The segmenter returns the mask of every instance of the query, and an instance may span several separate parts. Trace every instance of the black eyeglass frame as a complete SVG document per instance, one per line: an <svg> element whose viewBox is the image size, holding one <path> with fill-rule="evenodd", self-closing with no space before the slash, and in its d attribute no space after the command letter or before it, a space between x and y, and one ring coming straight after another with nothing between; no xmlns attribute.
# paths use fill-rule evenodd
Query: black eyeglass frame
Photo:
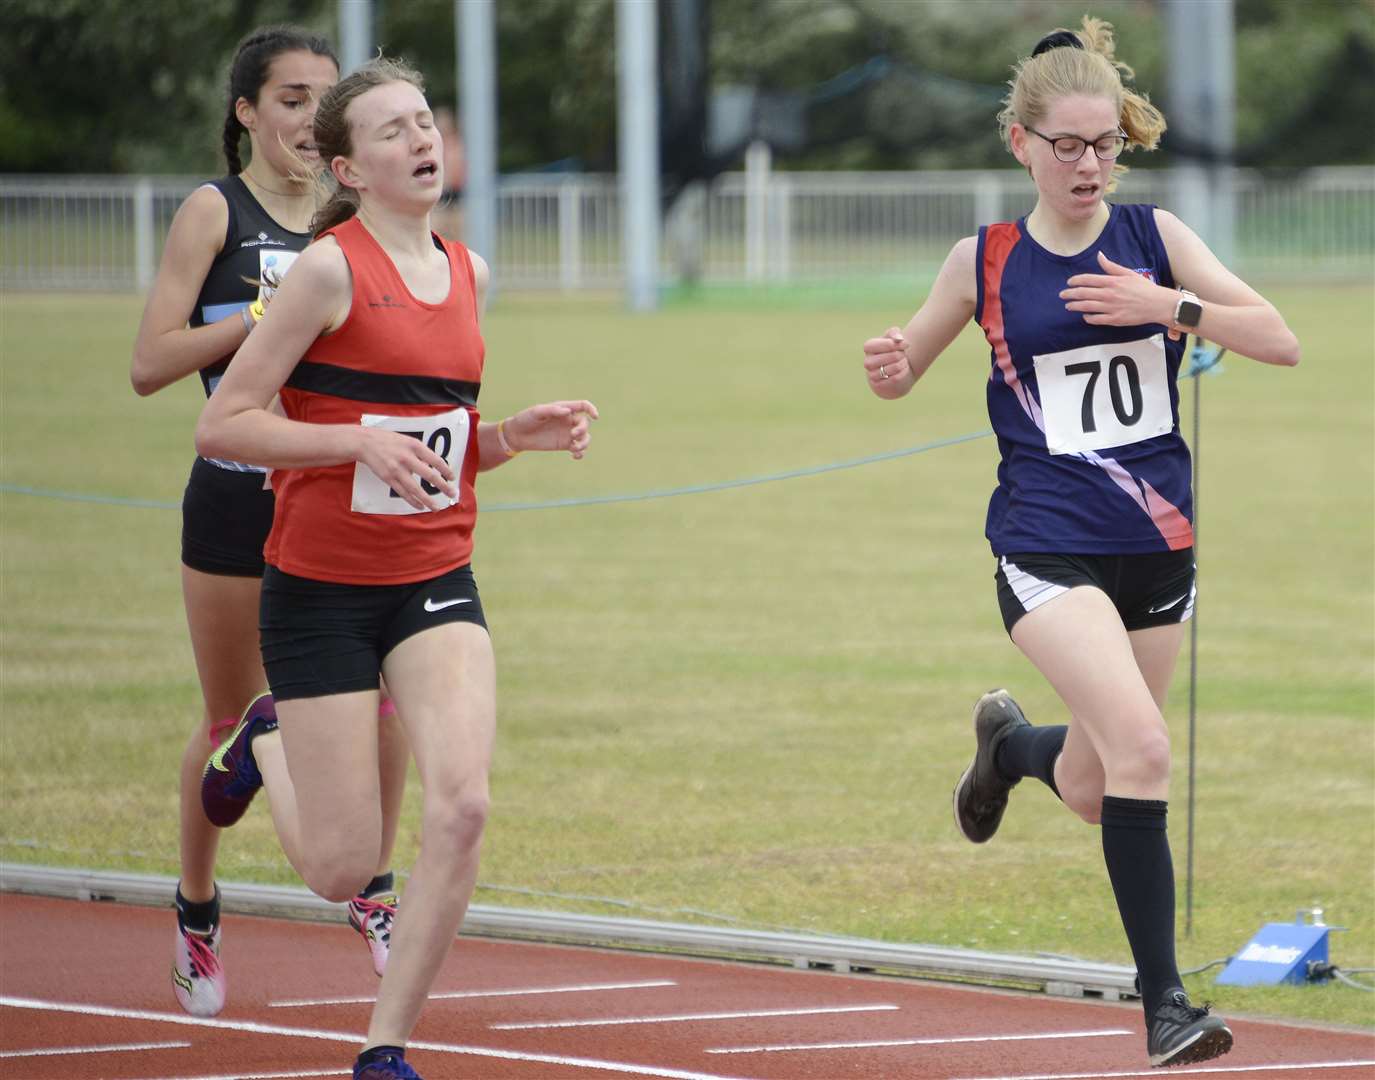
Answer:
<svg viewBox="0 0 1375 1080"><path fill-rule="evenodd" d="M1032 128L1028 125L1023 124L1024 129L1051 144L1052 151L1057 160L1066 163L1076 163L1083 157L1089 146L1093 146L1095 155L1099 160L1108 161L1116 160L1124 152L1128 139L1127 133L1119 129L1113 136L1104 136L1097 140L1089 141L1073 135L1048 136ZM1066 158L1060 152L1056 144L1067 139L1080 143L1080 151L1072 157ZM1110 155L1105 155L1099 151L1098 144L1108 138L1115 138L1119 144L1117 150Z"/></svg>

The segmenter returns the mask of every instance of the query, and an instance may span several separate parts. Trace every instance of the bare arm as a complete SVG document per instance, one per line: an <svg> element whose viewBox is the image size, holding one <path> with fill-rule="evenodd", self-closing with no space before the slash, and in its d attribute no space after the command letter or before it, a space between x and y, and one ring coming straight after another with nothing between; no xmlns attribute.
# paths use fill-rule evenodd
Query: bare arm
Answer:
<svg viewBox="0 0 1375 1080"><path fill-rule="evenodd" d="M156 278L144 310L133 351L130 375L134 390L144 397L231 354L244 340L249 331L238 314L203 327L186 327L213 261L222 248L228 220L228 207L221 192L207 185L190 194L179 209L170 228Z"/></svg>
<svg viewBox="0 0 1375 1080"><path fill-rule="evenodd" d="M416 508L441 509L449 504L425 495L416 474L452 498L456 496L452 471L444 459L419 441L394 432L348 424L325 425L292 420L270 411L271 403L313 341L343 320L351 302L352 280L345 255L330 238L310 246L293 265L261 322L237 354L202 412L196 431L196 451L203 456L226 458L276 468L305 468L360 461Z"/></svg>
<svg viewBox="0 0 1375 1080"><path fill-rule="evenodd" d="M1224 265L1189 227L1167 211L1156 209L1155 217L1177 283L1200 296L1203 315L1193 332L1236 353L1270 364L1293 366L1300 360L1299 342L1276 309ZM1157 322L1171 327L1179 294L1109 260L1100 252L1097 258L1105 273L1073 275L1060 295L1068 310L1083 312L1085 322L1102 325L1132 325Z"/></svg>
<svg viewBox="0 0 1375 1080"><path fill-rule="evenodd" d="M1287 366L1297 365L1300 358L1300 345L1280 313L1253 289L1223 265L1199 237L1172 213L1157 209L1155 215L1176 281L1201 297L1203 313L1195 332L1200 336L1231 351L1266 363ZM1171 294L1166 324L1171 322L1177 296Z"/></svg>
<svg viewBox="0 0 1375 1080"><path fill-rule="evenodd" d="M876 396L890 400L905 396L936 359L951 343L973 316L977 300L976 283L977 237L967 237L956 243L947 257L925 301L903 330L892 328L883 335L865 341L863 363L870 388Z"/></svg>

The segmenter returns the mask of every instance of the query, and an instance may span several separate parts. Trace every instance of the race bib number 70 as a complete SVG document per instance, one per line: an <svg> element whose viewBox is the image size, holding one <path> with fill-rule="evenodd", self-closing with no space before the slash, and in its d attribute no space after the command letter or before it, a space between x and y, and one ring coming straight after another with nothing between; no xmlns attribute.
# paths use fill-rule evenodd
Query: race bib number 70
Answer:
<svg viewBox="0 0 1375 1080"><path fill-rule="evenodd" d="M1047 448L1054 455L1126 445L1171 432L1173 423L1163 334L1141 340L1114 344L1101 344L1033 357L1044 419Z"/></svg>
<svg viewBox="0 0 1375 1080"><path fill-rule="evenodd" d="M458 408L449 412L422 417L396 417L366 413L360 418L364 427L378 427L412 437L422 442L448 463L457 482L461 474L468 441L470 417L466 409ZM373 514L406 515L427 512L412 506L369 468L360 462L355 465L351 509L356 512ZM459 499L447 499L439 489L425 480L421 480L421 485L426 494L446 502L446 506L458 505Z"/></svg>

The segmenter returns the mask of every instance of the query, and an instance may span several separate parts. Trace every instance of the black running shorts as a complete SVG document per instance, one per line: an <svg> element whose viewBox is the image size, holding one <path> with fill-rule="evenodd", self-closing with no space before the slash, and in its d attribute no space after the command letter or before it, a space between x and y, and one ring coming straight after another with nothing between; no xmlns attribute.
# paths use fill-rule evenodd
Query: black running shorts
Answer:
<svg viewBox="0 0 1375 1080"><path fill-rule="evenodd" d="M1068 555L1041 553L1009 554L998 557L995 575L999 605L1008 634L1022 616L1073 587L1088 586L1102 590L1116 607L1128 631L1182 622L1192 616L1196 592L1194 553L1190 548L1176 551L1126 555Z"/></svg>
<svg viewBox="0 0 1375 1080"><path fill-rule="evenodd" d="M396 585L371 586L326 582L287 574L268 564L263 579L260 608L261 649L270 687L277 701L379 689L382 660L404 639L435 626L453 622L468 622L487 627L473 572L468 564L430 580Z"/></svg>
<svg viewBox="0 0 1375 1080"><path fill-rule="evenodd" d="M192 569L209 574L227 576L261 577L264 570L263 548L273 522L274 495L265 485L265 474L261 472L231 471L197 457L185 489L182 507L182 562Z"/></svg>

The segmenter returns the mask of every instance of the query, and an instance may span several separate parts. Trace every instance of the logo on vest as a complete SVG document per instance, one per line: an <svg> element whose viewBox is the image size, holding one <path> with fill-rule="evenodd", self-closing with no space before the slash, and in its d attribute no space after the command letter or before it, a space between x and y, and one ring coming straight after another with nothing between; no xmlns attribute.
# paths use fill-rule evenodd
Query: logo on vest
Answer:
<svg viewBox="0 0 1375 1080"><path fill-rule="evenodd" d="M267 233L260 231L256 238L242 240L239 245L240 249L253 247L266 246L275 246L286 247L285 242L280 240L269 237Z"/></svg>
<svg viewBox="0 0 1375 1080"><path fill-rule="evenodd" d="M1156 283L1155 274L1153 268L1147 267L1134 268L1134 272L1142 276L1152 283Z"/></svg>
<svg viewBox="0 0 1375 1080"><path fill-rule="evenodd" d="M372 308L392 308L403 309L408 306L403 302L395 300L391 295L383 293L379 300L372 300L368 301L368 306Z"/></svg>

